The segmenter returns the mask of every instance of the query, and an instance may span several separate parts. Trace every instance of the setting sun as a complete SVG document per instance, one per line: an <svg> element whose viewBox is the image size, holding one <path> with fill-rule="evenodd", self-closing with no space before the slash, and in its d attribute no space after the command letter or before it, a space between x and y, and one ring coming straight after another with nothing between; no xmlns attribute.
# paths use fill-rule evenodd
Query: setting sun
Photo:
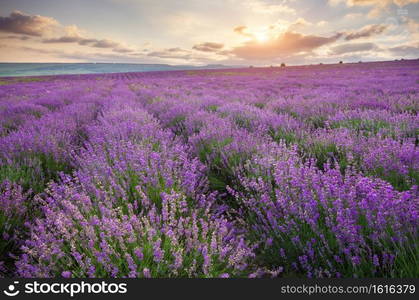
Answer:
<svg viewBox="0 0 419 300"><path fill-rule="evenodd" d="M265 32L259 32L254 34L255 37L258 42L265 42L269 40L269 37L267 33Z"/></svg>

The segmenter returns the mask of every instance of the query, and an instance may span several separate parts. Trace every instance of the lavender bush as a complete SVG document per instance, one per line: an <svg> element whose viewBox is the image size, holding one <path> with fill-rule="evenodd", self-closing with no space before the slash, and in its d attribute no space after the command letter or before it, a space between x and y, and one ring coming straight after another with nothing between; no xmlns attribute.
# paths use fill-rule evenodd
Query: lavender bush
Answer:
<svg viewBox="0 0 419 300"><path fill-rule="evenodd" d="M0 275L5 276L32 277L381 277L417 277L419 268L419 190L418 109L417 60L392 62L277 68L267 68L53 76L22 81L5 80L0 89L0 225L2 237L0 245Z"/></svg>

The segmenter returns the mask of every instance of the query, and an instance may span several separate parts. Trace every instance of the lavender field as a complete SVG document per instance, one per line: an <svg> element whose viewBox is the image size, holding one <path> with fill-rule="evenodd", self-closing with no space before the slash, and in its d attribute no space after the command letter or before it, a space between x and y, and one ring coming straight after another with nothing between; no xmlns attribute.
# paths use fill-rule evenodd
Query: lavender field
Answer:
<svg viewBox="0 0 419 300"><path fill-rule="evenodd" d="M1 78L0 87L0 274L7 277L275 277L419 277L419 271L419 137L419 59L387 62L259 68Z"/></svg>

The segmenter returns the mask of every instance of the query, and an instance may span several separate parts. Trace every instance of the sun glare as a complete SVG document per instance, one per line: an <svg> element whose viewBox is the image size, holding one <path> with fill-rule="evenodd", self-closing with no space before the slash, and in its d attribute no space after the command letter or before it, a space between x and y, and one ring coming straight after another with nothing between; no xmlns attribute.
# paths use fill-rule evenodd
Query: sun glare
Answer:
<svg viewBox="0 0 419 300"><path fill-rule="evenodd" d="M260 42L266 42L269 38L267 34L268 33L262 32L258 32L260 33L255 33L255 35L254 35L257 41Z"/></svg>

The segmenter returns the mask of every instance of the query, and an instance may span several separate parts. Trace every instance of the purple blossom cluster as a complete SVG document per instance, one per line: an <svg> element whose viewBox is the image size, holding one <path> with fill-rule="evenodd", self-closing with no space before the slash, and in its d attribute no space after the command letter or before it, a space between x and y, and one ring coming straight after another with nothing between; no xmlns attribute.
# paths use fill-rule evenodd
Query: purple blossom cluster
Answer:
<svg viewBox="0 0 419 300"><path fill-rule="evenodd" d="M216 277L223 275L240 276L253 255L252 250L230 222L213 208L215 194L208 191L203 165L197 160L189 157L185 147L169 132L162 130L158 122L142 109L119 102L105 110L97 121L87 128L88 142L75 160L78 167L72 178L63 176L61 184L51 184L47 190L47 197L37 197L45 218L36 220L31 229L30 237L22 248L23 252L21 259L17 263L17 275L25 277L50 277L59 276L63 273L76 277Z"/></svg>
<svg viewBox="0 0 419 300"><path fill-rule="evenodd" d="M379 179L369 178L350 170L343 175L339 169L326 165L324 171L319 171L312 162L303 163L296 158L295 152L282 146L278 147L273 146L271 152L254 158L248 162L240 176L241 190L229 190L244 211L245 218L250 220L252 233L256 235L263 245L260 249L269 264L284 266L289 271L301 272L310 277L335 277L356 275L362 277L383 276L393 268L395 255L408 256L403 248L417 238L418 220L418 195L416 189L402 192L395 191L390 184Z"/></svg>
<svg viewBox="0 0 419 300"><path fill-rule="evenodd" d="M22 187L6 180L0 184L0 228L2 236L0 242L0 277L7 272L10 266L5 263L14 258L14 254L22 243L22 239L24 236L24 224L28 218L28 207L27 207L29 195L23 191Z"/></svg>
<svg viewBox="0 0 419 300"><path fill-rule="evenodd" d="M419 196L418 102L417 70L419 62L415 61L271 68L159 72L46 77L41 80L6 84L0 87L0 223L3 240L0 244L0 275L25 277L264 277L418 277Z"/></svg>

